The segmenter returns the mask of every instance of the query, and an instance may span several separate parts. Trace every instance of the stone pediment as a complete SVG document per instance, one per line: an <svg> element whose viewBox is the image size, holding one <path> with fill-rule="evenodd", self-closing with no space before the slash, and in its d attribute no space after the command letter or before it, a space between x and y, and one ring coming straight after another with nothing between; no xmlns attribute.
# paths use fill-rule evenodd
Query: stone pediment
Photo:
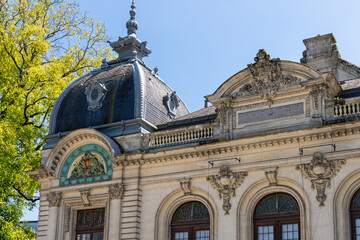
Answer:
<svg viewBox="0 0 360 240"><path fill-rule="evenodd" d="M255 62L247 65L248 67L234 75L225 82L211 95L206 97L215 105L218 100L231 99L241 99L256 98L262 101L272 101L280 91L283 92L289 89L300 88L309 81L313 81L321 78L321 74L312 68L298 63L287 61L282 61L278 58L271 59L264 49L260 49L255 58L254 57Z"/></svg>

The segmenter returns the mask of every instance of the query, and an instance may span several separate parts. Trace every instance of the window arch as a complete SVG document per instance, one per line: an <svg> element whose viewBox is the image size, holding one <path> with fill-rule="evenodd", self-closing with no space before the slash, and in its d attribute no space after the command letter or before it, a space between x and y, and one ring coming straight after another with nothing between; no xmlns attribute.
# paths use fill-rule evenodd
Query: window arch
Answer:
<svg viewBox="0 0 360 240"><path fill-rule="evenodd" d="M181 205L175 212L172 217L171 226L171 240L210 240L210 216L208 210L205 205L199 202L188 202Z"/></svg>
<svg viewBox="0 0 360 240"><path fill-rule="evenodd" d="M351 201L350 207L351 225L352 239L355 240L360 239L360 188L354 195Z"/></svg>
<svg viewBox="0 0 360 240"><path fill-rule="evenodd" d="M255 240L300 240L300 221L299 206L295 199L289 195L284 193L278 193L274 194L268 195L259 201L256 207L253 215L254 227L254 232Z"/></svg>

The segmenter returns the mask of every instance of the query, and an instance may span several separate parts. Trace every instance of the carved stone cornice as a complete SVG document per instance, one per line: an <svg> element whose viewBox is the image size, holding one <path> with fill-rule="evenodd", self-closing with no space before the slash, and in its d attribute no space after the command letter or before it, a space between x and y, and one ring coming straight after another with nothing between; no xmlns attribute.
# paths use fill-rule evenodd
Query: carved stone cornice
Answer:
<svg viewBox="0 0 360 240"><path fill-rule="evenodd" d="M40 167L36 169L33 171L28 172L29 175L34 179L38 180L48 178L53 176L54 175L53 172L49 172L45 167L41 166Z"/></svg>
<svg viewBox="0 0 360 240"><path fill-rule="evenodd" d="M223 210L225 211L225 215L229 215L229 210L231 209L231 205L230 201L232 196L235 196L235 190L243 183L244 179L248 174L247 172L240 172L234 173L231 171L229 169L226 165L222 165L218 174L217 175L209 176L207 177L207 181L211 182L212 187L216 189L218 191L220 200L221 199L223 199Z"/></svg>
<svg viewBox="0 0 360 240"><path fill-rule="evenodd" d="M191 178L185 178L183 179L179 179L180 186L183 191L184 191L184 195L190 195L191 193Z"/></svg>
<svg viewBox="0 0 360 240"><path fill-rule="evenodd" d="M124 188L122 184L116 184L109 186L109 196L111 200L116 199L121 199L123 195L124 191Z"/></svg>
<svg viewBox="0 0 360 240"><path fill-rule="evenodd" d="M47 196L47 201L49 202L49 206L52 207L59 207L60 205L61 200L62 196L62 193L60 192L50 192Z"/></svg>
<svg viewBox="0 0 360 240"><path fill-rule="evenodd" d="M331 187L331 179L335 177L337 173L346 162L345 160L328 160L323 157L321 153L315 153L311 162L306 164L301 164L296 166L296 169L301 171L304 176L311 181L311 185L313 189L316 189L317 193L316 200L321 203L319 206L325 206L324 202L325 202L326 198L325 189Z"/></svg>
<svg viewBox="0 0 360 240"><path fill-rule="evenodd" d="M299 80L298 78L290 75L283 75L282 71L279 58L271 59L264 49L260 49L255 58L254 57L255 63L248 64L248 68L252 77L252 81L244 85L238 92L234 94L235 97L240 96L246 96L260 94L261 98L266 100L271 103L271 99L275 97L277 91L281 88L298 84Z"/></svg>

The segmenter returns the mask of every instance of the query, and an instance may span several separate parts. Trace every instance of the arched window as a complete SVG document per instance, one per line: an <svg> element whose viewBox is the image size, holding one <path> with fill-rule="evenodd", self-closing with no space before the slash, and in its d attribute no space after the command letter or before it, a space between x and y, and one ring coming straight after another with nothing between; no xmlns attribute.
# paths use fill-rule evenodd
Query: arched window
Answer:
<svg viewBox="0 0 360 240"><path fill-rule="evenodd" d="M254 232L255 240L300 240L300 221L299 208L298 204L294 198L289 195L282 193L275 194L269 195L260 200L255 210L254 215Z"/></svg>
<svg viewBox="0 0 360 240"><path fill-rule="evenodd" d="M358 190L352 199L350 209L351 220L352 232L352 239L355 240L360 239L360 190Z"/></svg>
<svg viewBox="0 0 360 240"><path fill-rule="evenodd" d="M210 240L210 220L209 213L206 207L202 203L198 202L189 202L180 206L175 212L172 218L171 227L171 240Z"/></svg>

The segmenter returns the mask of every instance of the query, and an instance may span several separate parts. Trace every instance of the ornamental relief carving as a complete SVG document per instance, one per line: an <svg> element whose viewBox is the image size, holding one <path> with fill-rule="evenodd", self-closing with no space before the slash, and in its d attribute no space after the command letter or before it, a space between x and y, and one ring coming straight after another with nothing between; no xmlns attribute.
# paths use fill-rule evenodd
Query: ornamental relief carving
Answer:
<svg viewBox="0 0 360 240"><path fill-rule="evenodd" d="M60 192L50 192L47 196L47 201L49 202L49 206L52 207L59 207L60 205L61 200L62 196L62 193Z"/></svg>
<svg viewBox="0 0 360 240"><path fill-rule="evenodd" d="M329 160L325 159L321 153L315 153L311 162L306 164L301 164L296 166L296 170L300 170L305 177L311 181L311 187L317 191L317 195L316 198L319 203L320 201L319 207L326 205L324 203L327 197L325 193L326 189L331 187L331 179L335 177L337 173L346 162L345 160Z"/></svg>
<svg viewBox="0 0 360 240"><path fill-rule="evenodd" d="M238 96L243 97L253 95L260 95L262 99L266 99L271 105L271 99L275 97L277 91L281 88L298 84L300 81L298 78L290 75L284 75L282 71L279 58L270 59L270 55L266 53L265 49L260 49L255 58L254 59L256 63L248 64L248 68L251 74L252 78L251 82L247 83L236 92L233 96L238 98Z"/></svg>
<svg viewBox="0 0 360 240"><path fill-rule="evenodd" d="M218 174L217 175L209 176L207 177L207 181L209 181L213 188L217 190L219 194L219 198L224 200L223 201L223 210L225 211L225 215L229 215L229 211L231 207L232 206L230 202L231 198L235 196L235 192L238 187L242 184L245 178L248 174L247 172L239 172L235 173L229 170L229 169L226 165L222 165Z"/></svg>
<svg viewBox="0 0 360 240"><path fill-rule="evenodd" d="M109 187L109 195L111 200L114 199L121 199L123 195L124 191L124 188L122 184L114 184Z"/></svg>

